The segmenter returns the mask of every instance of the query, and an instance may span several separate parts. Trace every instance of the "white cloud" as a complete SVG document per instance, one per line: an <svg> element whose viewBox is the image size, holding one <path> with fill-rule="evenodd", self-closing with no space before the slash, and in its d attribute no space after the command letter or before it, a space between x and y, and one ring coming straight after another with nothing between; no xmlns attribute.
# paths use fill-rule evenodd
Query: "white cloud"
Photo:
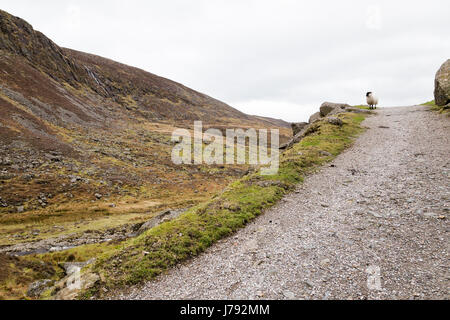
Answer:
<svg viewBox="0 0 450 320"><path fill-rule="evenodd" d="M242 110L246 110L246 112L253 115L257 115L270 117L274 117L275 113L277 118L291 119L291 121L300 122L307 122L312 114L318 111L317 105L303 105L292 103L288 101L283 101L279 100L275 101L271 100L249 100L251 101L236 102L231 104L234 106Z"/></svg>
<svg viewBox="0 0 450 320"><path fill-rule="evenodd" d="M66 16L67 14L65 21L66 21L66 25L69 29L73 31L80 28L81 26L81 10L79 6L73 5L69 5L66 9Z"/></svg>
<svg viewBox="0 0 450 320"><path fill-rule="evenodd" d="M381 30L382 28L382 11L379 5L370 5L367 9L366 26L368 29L377 30Z"/></svg>

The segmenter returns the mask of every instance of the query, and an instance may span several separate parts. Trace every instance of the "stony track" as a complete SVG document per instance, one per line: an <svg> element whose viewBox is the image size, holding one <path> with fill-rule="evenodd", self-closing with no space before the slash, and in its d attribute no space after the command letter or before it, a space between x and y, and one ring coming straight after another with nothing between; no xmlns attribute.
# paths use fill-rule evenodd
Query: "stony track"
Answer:
<svg viewBox="0 0 450 320"><path fill-rule="evenodd" d="M354 145L317 173L308 177L297 190L233 236L221 241L199 256L171 270L155 280L116 295L115 299L433 299L448 299L450 278L448 252L449 239L450 149L450 118L430 111L421 106L379 109L377 115L368 118L363 124L369 129L358 138Z"/></svg>

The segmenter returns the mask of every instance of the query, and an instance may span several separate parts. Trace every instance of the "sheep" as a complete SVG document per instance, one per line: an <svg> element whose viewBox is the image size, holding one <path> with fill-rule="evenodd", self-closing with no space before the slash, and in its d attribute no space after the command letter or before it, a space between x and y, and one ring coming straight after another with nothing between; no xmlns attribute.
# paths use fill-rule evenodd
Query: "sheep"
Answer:
<svg viewBox="0 0 450 320"><path fill-rule="evenodd" d="M376 109L379 102L378 98L371 92L367 92L366 96L367 100L367 104L369 105L370 109Z"/></svg>

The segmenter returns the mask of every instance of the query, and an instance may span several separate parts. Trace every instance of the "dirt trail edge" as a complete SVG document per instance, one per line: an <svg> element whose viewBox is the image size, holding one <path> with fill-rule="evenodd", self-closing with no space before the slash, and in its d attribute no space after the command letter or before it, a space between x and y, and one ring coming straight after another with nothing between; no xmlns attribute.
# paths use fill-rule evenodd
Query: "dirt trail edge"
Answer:
<svg viewBox="0 0 450 320"><path fill-rule="evenodd" d="M233 236L219 242L198 257L176 267L155 280L116 295L115 299L412 299L449 299L449 271L448 248L450 175L450 123L449 118L430 111L422 106L378 109L378 115L369 118L362 124L369 128L354 145L315 175L309 176L297 190Z"/></svg>

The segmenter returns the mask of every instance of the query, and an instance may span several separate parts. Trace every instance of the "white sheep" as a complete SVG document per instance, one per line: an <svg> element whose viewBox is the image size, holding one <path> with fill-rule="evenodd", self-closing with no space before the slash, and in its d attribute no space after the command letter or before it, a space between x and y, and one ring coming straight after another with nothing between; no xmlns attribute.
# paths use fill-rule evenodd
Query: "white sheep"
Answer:
<svg viewBox="0 0 450 320"><path fill-rule="evenodd" d="M367 104L369 105L370 109L376 109L379 102L378 98L371 92L367 92L366 96L367 100Z"/></svg>

